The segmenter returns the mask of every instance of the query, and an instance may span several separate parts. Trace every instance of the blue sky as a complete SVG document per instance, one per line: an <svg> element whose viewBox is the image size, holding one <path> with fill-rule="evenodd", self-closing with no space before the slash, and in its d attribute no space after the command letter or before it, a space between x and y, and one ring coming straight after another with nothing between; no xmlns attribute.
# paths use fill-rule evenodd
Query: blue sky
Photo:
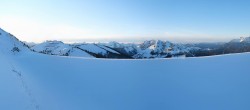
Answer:
<svg viewBox="0 0 250 110"><path fill-rule="evenodd" d="M158 39L174 41L221 41L250 35L250 1L246 0L1 0L0 15L0 27L12 33L22 40L38 42L49 39L49 40L54 39L68 41L109 41L113 40L134 42L147 39Z"/></svg>

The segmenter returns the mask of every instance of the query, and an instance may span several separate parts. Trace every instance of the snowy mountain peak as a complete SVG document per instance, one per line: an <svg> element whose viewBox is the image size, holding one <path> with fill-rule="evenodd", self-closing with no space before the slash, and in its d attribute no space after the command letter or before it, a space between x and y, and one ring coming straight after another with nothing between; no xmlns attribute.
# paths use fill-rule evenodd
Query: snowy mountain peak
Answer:
<svg viewBox="0 0 250 110"><path fill-rule="evenodd" d="M67 45L60 41L46 41L38 45L32 47L31 49L32 49L37 52L48 54L55 55L68 55L68 53L72 48L68 45Z"/></svg>
<svg viewBox="0 0 250 110"><path fill-rule="evenodd" d="M238 39L234 39L229 42L233 43L250 43L250 37L241 37Z"/></svg>
<svg viewBox="0 0 250 110"><path fill-rule="evenodd" d="M115 41L112 41L108 43L105 45L112 48L121 48L125 47L121 44Z"/></svg>
<svg viewBox="0 0 250 110"><path fill-rule="evenodd" d="M166 43L164 41L158 40L157 40L155 44L151 46L150 50L151 49L155 52L153 53L158 53L158 54L163 52L165 48Z"/></svg>
<svg viewBox="0 0 250 110"><path fill-rule="evenodd" d="M146 49L155 44L157 42L154 40L147 40L145 41L141 44L138 46L142 49Z"/></svg>
<svg viewBox="0 0 250 110"><path fill-rule="evenodd" d="M240 42L243 42L245 38L243 37L241 37L240 40Z"/></svg>
<svg viewBox="0 0 250 110"><path fill-rule="evenodd" d="M29 51L28 46L22 42L18 39L16 37L0 28L0 48L1 52L10 53L15 53L13 54L19 53L23 51Z"/></svg>
<svg viewBox="0 0 250 110"><path fill-rule="evenodd" d="M250 43L250 37L241 37L240 43L241 42L245 42Z"/></svg>
<svg viewBox="0 0 250 110"><path fill-rule="evenodd" d="M156 40L148 40L150 41L146 41L139 45L139 48L137 54L136 54L132 57L137 58L163 58L176 56L183 55L188 52L188 48L180 44L174 44L168 41Z"/></svg>

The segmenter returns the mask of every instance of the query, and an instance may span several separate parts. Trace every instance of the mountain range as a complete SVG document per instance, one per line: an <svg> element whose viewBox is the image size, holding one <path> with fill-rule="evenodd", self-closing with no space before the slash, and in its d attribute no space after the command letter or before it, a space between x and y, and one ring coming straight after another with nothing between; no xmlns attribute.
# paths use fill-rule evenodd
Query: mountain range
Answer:
<svg viewBox="0 0 250 110"><path fill-rule="evenodd" d="M196 57L207 56L227 54L233 53L237 53L250 52L250 37L242 37L238 39L234 39L229 42L215 43L191 43L187 44L173 43L169 41L155 40L148 40L141 43L121 43L113 41L106 43L79 43L67 44L61 41L47 41L38 44L23 42L19 40L11 34L6 32L1 29L0 34L2 36L8 36L1 39L3 39L14 42L14 44L10 44L7 42L1 42L1 43L5 49L11 49L12 52L17 53L24 50L27 51L31 50L31 51L49 55L68 56L78 57L97 58L125 59L137 59L160 58L184 57Z"/></svg>
<svg viewBox="0 0 250 110"><path fill-rule="evenodd" d="M141 43L121 43L113 41L108 43L84 43L66 44L61 41L46 41L42 43L30 46L30 49L36 52L52 55L68 56L98 58L104 58L127 59L137 59L160 58L184 57L195 57L206 56L226 54L235 53L250 52L250 37L245 37L247 38L234 39L229 42L215 43L191 43L187 44L173 43L169 41L155 40L148 40Z"/></svg>

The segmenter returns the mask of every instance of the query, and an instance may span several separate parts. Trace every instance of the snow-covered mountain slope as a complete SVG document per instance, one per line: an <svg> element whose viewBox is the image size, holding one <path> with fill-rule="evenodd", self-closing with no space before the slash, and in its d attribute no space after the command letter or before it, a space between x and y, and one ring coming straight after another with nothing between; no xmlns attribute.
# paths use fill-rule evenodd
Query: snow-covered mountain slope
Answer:
<svg viewBox="0 0 250 110"><path fill-rule="evenodd" d="M26 84L23 82L22 78L16 70L16 69L11 62L12 59L7 58L13 55L8 52L8 54L11 54L7 56L5 55L7 54L2 52L1 44L0 49L1 49L0 52L0 109L3 110L34 110L35 107L34 103L31 103L31 97L29 97L29 94L25 91L29 88L25 89Z"/></svg>
<svg viewBox="0 0 250 110"><path fill-rule="evenodd" d="M38 44L33 42L21 41L24 43L29 47L31 48L32 47Z"/></svg>
<svg viewBox="0 0 250 110"><path fill-rule="evenodd" d="M32 94L23 78L22 74L17 66L15 66L14 59L16 57L18 57L32 53L28 47L28 46L9 33L5 32L4 30L0 29L0 89L0 109L3 110L33 110L38 108Z"/></svg>
<svg viewBox="0 0 250 110"><path fill-rule="evenodd" d="M67 56L82 57L95 58L93 57L102 58L130 58L127 56L123 55L109 47L102 45L92 43L74 44L66 44L60 41L47 41L40 44L38 44L30 48L33 50L33 51L46 54L52 55Z"/></svg>
<svg viewBox="0 0 250 110"><path fill-rule="evenodd" d="M241 37L238 39L234 39L229 42L236 43L250 43L250 37Z"/></svg>
<svg viewBox="0 0 250 110"><path fill-rule="evenodd" d="M241 39L241 42L245 42L250 43L250 37L245 37Z"/></svg>
<svg viewBox="0 0 250 110"><path fill-rule="evenodd" d="M78 47L89 52L99 54L104 56L108 54L109 51L106 50L94 44L84 44L76 46Z"/></svg>
<svg viewBox="0 0 250 110"><path fill-rule="evenodd" d="M97 58L118 58L127 59L132 57L129 56L125 56L127 55L122 54L115 50L111 48L104 45L97 44L93 43L86 43L82 44L79 44L75 45L77 48L86 52Z"/></svg>
<svg viewBox="0 0 250 110"><path fill-rule="evenodd" d="M103 45L111 48L117 51L122 54L133 57L136 53L137 54L139 48L137 47L140 45L133 43L120 43L113 41L112 42L106 43L100 43L100 45Z"/></svg>
<svg viewBox="0 0 250 110"><path fill-rule="evenodd" d="M143 43L139 45L139 49L137 51L139 52L132 57L137 58L163 58L177 56L181 55L185 55L185 53L188 53L191 48L186 47L180 44L175 44L168 41L163 41L159 40L155 41L156 40L149 40L151 41L146 41Z"/></svg>
<svg viewBox="0 0 250 110"><path fill-rule="evenodd" d="M40 44L36 45L30 48L36 52L52 55L66 56L83 57L93 58L93 56L84 51L81 50L77 48L73 45L65 44L63 42L59 41L48 41L44 42Z"/></svg>
<svg viewBox="0 0 250 110"><path fill-rule="evenodd" d="M223 50L223 53L239 53L246 52L250 52L250 37L242 37L239 39L235 39L229 42L224 44L222 48L221 46L221 50Z"/></svg>
<svg viewBox="0 0 250 110"><path fill-rule="evenodd" d="M7 54L12 53L10 54L22 53L24 51L30 51L27 45L20 41L14 36L12 34L8 33L0 28L0 50L5 53L9 53Z"/></svg>
<svg viewBox="0 0 250 110"><path fill-rule="evenodd" d="M175 44L168 41L154 40L147 40L142 43L138 44L134 43L129 43L127 44L115 42L103 43L100 45L105 45L116 50L121 53L132 57L136 59L147 58L162 58L178 56L188 54L190 50L195 50L198 48L192 47L187 47L181 44Z"/></svg>
<svg viewBox="0 0 250 110"><path fill-rule="evenodd" d="M45 54L60 55L68 55L70 51L72 48L71 46L67 45L60 41L48 41L44 42L38 45L32 46L34 47L30 48L37 52L45 53Z"/></svg>
<svg viewBox="0 0 250 110"><path fill-rule="evenodd" d="M19 110L23 110L33 104L31 107L49 110L67 110L71 109L78 110L86 109L97 110L156 110L163 110L170 109L181 110L185 109L198 110L224 109L229 110L239 109L244 110L250 109L248 102L250 101L249 88L250 84L249 82L250 78L249 69L250 53L201 58L175 59L141 60L117 60L91 59L75 58L41 55L33 53L26 54L12 58L14 67L18 72L22 73L23 79L32 93L32 97L22 98L27 96L20 90L18 90L18 81L8 82L1 83L10 86L0 93L4 97L19 96L14 99L23 100L27 102L16 103ZM11 80L10 77L2 77L2 75L9 75L14 74L8 66L0 70L0 81ZM0 109L5 109L12 108L13 102L8 100L0 104ZM14 85L12 93L5 92ZM0 62L2 66L6 63ZM27 99L34 99L34 102Z"/></svg>
<svg viewBox="0 0 250 110"><path fill-rule="evenodd" d="M170 59L136 60L88 59L85 58L65 57L46 55L28 51L23 51L27 47L22 47L22 43L15 40L10 40L12 36L0 36L0 95L0 110L91 110L164 110L168 109L173 110L250 110L250 75L249 70L250 66L250 53L198 58ZM15 43L21 50L14 55L11 51Z"/></svg>

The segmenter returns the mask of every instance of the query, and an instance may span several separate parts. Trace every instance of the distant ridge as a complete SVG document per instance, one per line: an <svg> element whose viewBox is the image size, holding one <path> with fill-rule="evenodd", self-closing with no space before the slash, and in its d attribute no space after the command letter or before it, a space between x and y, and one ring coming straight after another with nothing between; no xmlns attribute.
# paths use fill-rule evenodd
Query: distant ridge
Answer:
<svg viewBox="0 0 250 110"><path fill-rule="evenodd" d="M108 43L83 43L67 44L61 41L54 40L52 41L49 40L39 44L27 44L21 41L11 34L1 29L0 30L0 47L3 51L14 54L21 53L24 51L28 52L32 52L31 51L50 55L69 56L77 57L98 58L124 59L137 59L160 58L184 57L195 57L217 55L235 53L250 52L250 37L242 37L238 39L234 39L229 42L225 43L201 43L185 44L173 43L169 41L155 40L147 40L141 43L121 43L113 41Z"/></svg>

